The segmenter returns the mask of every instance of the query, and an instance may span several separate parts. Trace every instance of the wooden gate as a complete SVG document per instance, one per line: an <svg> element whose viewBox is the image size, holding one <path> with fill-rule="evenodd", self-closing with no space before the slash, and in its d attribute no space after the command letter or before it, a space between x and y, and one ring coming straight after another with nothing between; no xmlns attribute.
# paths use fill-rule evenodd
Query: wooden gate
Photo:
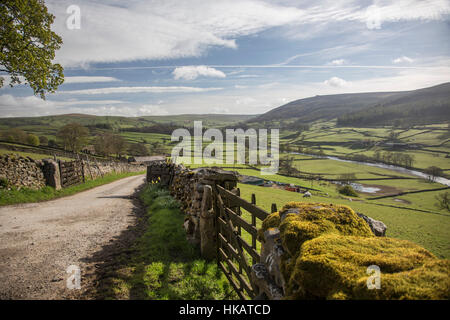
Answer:
<svg viewBox="0 0 450 320"><path fill-rule="evenodd" d="M251 266L256 263L260 263L260 256L258 252L259 246L257 235L257 220L263 220L270 214L253 204L239 197L239 189L234 189L230 191L216 184L214 195L214 203L216 215L217 251L218 264L230 282L241 299L253 299L258 294L252 281L251 272Z"/></svg>
<svg viewBox="0 0 450 320"><path fill-rule="evenodd" d="M62 187L66 187L83 182L85 181L83 163L81 160L77 160L68 162L59 161L59 162L61 185Z"/></svg>
<svg viewBox="0 0 450 320"><path fill-rule="evenodd" d="M153 164L148 166L147 169L147 182L152 183L159 183L164 186L168 186L172 183L174 172L174 168L175 168L174 164L170 163L156 163L158 164Z"/></svg>

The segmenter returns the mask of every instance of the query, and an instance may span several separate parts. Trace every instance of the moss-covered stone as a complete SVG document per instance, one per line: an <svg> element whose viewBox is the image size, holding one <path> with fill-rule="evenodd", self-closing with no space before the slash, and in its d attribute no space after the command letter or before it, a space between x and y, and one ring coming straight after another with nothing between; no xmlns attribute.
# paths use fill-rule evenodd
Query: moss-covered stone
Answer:
<svg viewBox="0 0 450 320"><path fill-rule="evenodd" d="M450 295L450 261L437 259L428 251L412 242L384 237L375 237L364 220L357 216L353 210L346 206L339 206L326 204L290 202L279 212L272 214L263 222L261 233L270 228L279 228L282 242L286 252L282 257L281 271L286 282L285 294L287 299L448 299ZM372 290L367 289L367 268L372 265L379 266L381 273L381 288Z"/></svg>
<svg viewBox="0 0 450 320"><path fill-rule="evenodd" d="M330 204L315 203L289 202L283 207L281 211L272 214L264 220L261 231L263 232L269 228L279 228L281 232L281 236L283 247L288 250L291 255L295 255L298 251L303 242L317 237L323 234L331 234L333 233L345 235L356 235L368 237L374 236L366 222L362 219L349 207ZM297 209L298 213L287 213L293 208Z"/></svg>

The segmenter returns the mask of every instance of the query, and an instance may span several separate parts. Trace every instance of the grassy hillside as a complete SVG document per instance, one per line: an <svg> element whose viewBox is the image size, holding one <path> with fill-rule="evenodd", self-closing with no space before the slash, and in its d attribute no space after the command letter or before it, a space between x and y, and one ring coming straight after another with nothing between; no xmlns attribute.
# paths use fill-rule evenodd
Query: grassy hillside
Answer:
<svg viewBox="0 0 450 320"><path fill-rule="evenodd" d="M192 126L194 121L203 121L203 125L207 127L216 126L222 127L236 122L249 120L255 117L255 115L237 115L213 114L158 116L128 117L110 116L100 116L81 114L67 114L61 115L35 117L0 118L0 129L7 128L18 127L24 129L39 129L39 127L45 127L49 129L61 127L69 123L76 122L84 126L95 126L99 128L107 128L116 130L126 128L139 128L159 124L181 126Z"/></svg>
<svg viewBox="0 0 450 320"><path fill-rule="evenodd" d="M131 117L105 116L98 116L82 114L68 114L62 115L35 117L5 118L0 118L0 140L8 135L8 131L13 128L17 128L22 130L29 134L33 134L39 137L45 137L49 140L58 141L56 136L59 129L70 123L78 123L89 129L89 137L88 145L93 143L95 136L105 132L113 132L122 136L128 144L144 144L151 151L155 142L160 143L165 151L170 153L171 143L170 144L171 133L178 128L192 128L195 121L202 121L205 128L210 127L220 128L231 126L239 121L247 120L256 117L251 115L227 115L215 114L193 115L159 116ZM5 150L2 150L3 153L9 153Z"/></svg>
<svg viewBox="0 0 450 320"><path fill-rule="evenodd" d="M297 124L308 123L319 120L325 121L337 118L339 125L365 126L401 124L427 124L445 121L450 119L450 83L445 83L437 86L410 91L396 92L381 92L346 94L318 96L294 101L274 109L253 119L247 120L248 124L262 123L275 125L284 124L279 126L285 128Z"/></svg>
<svg viewBox="0 0 450 320"><path fill-rule="evenodd" d="M430 166L436 166L445 170L450 168L450 150L449 129L446 124L421 126L404 129L399 129L392 127L366 128L337 127L334 122L320 122L312 123L309 129L300 133L293 130L282 130L280 141L289 151L307 153L321 153L325 155L343 158L375 158L376 153L407 154L413 157L412 167L423 170ZM307 171L311 165L316 168L315 172L321 173L325 172L330 173L326 168L320 169L322 162L316 162L312 163L296 161L300 170Z"/></svg>
<svg viewBox="0 0 450 320"><path fill-rule="evenodd" d="M254 119L250 119L249 122L256 122L295 118L304 122L315 121L320 119L329 120L335 118L344 113L367 108L387 97L394 95L396 94L391 92L374 93L346 94L317 96L309 98L293 101L287 104L274 109Z"/></svg>
<svg viewBox="0 0 450 320"><path fill-rule="evenodd" d="M417 124L429 124L441 120L450 119L450 83L446 83L438 86L407 92L398 93L383 99L375 105L360 111L354 111L348 114L338 117L338 124L343 125L364 126L371 125L394 124L406 125Z"/></svg>

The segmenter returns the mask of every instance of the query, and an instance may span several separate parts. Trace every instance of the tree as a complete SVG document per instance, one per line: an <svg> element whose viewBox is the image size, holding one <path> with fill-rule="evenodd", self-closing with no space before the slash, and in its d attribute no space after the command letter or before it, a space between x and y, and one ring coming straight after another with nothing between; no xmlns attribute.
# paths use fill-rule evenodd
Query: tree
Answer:
<svg viewBox="0 0 450 320"><path fill-rule="evenodd" d="M339 179L342 183L346 185L351 185L349 184L353 183L351 182L356 180L356 175L353 173L344 173L346 174L341 174L339 177Z"/></svg>
<svg viewBox="0 0 450 320"><path fill-rule="evenodd" d="M397 141L398 137L400 133L401 132L396 132L393 130L392 129L389 133L389 137L388 138L389 140L394 142Z"/></svg>
<svg viewBox="0 0 450 320"><path fill-rule="evenodd" d="M29 145L38 146L39 146L39 139L36 135L30 134L27 137L27 142Z"/></svg>
<svg viewBox="0 0 450 320"><path fill-rule="evenodd" d="M112 148L113 154L116 154L119 158L126 148L126 143L123 137L119 135L115 134L113 134L112 137L112 144L113 144Z"/></svg>
<svg viewBox="0 0 450 320"><path fill-rule="evenodd" d="M339 188L338 187L338 192L341 194L348 196L354 197L358 197L358 195L356 191L354 190L352 186L348 185L345 185Z"/></svg>
<svg viewBox="0 0 450 320"><path fill-rule="evenodd" d="M55 148L58 147L58 146L55 140L52 139L48 141L48 146L51 147Z"/></svg>
<svg viewBox="0 0 450 320"><path fill-rule="evenodd" d="M434 166L429 166L425 171L425 172L428 176L428 180L431 182L433 182L437 179L436 178L443 175L443 171L441 168Z"/></svg>
<svg viewBox="0 0 450 320"><path fill-rule="evenodd" d="M107 156L114 154L120 157L121 153L125 150L125 141L122 136L114 134L109 132L105 132L97 136L94 143L94 146L96 153Z"/></svg>
<svg viewBox="0 0 450 320"><path fill-rule="evenodd" d="M145 156L149 155L149 153L148 149L145 144L141 143L133 143L132 145L131 143L128 150L131 155L136 156Z"/></svg>
<svg viewBox="0 0 450 320"><path fill-rule="evenodd" d="M440 194L435 197L437 201L438 202L434 205L440 209L444 209L445 210L450 211L450 196L449 192L445 192Z"/></svg>
<svg viewBox="0 0 450 320"><path fill-rule="evenodd" d="M24 131L20 129L16 128L13 128L9 130L4 132L3 135L4 139L10 142L23 143L27 143L27 133Z"/></svg>
<svg viewBox="0 0 450 320"><path fill-rule="evenodd" d="M44 100L46 92L55 92L59 85L64 82L63 68L60 64L52 63L55 57L55 51L59 49L62 43L62 38L51 30L51 26L54 21L54 16L48 12L43 0L9 0L0 2L0 19L1 23L0 32L0 71L8 73L11 77L10 86L22 83L24 80L20 78L23 77L33 90L35 95L39 95ZM0 88L3 86L5 78L0 77Z"/></svg>
<svg viewBox="0 0 450 320"><path fill-rule="evenodd" d="M45 136L39 136L39 141L40 145L48 145L48 141L49 142L47 137Z"/></svg>
<svg viewBox="0 0 450 320"><path fill-rule="evenodd" d="M61 141L63 145L64 149L74 152L78 152L85 146L87 142L87 138L89 134L89 130L81 125L77 123L70 123L61 128L58 132L57 136Z"/></svg>
<svg viewBox="0 0 450 320"><path fill-rule="evenodd" d="M283 159L280 159L280 172L289 176L291 176L298 173L298 169L294 166L294 162L295 158L293 157L288 156Z"/></svg>
<svg viewBox="0 0 450 320"><path fill-rule="evenodd" d="M160 155L165 153L165 149L163 144L159 141L154 141L156 142L151 143L152 147L151 150L151 154L156 155Z"/></svg>

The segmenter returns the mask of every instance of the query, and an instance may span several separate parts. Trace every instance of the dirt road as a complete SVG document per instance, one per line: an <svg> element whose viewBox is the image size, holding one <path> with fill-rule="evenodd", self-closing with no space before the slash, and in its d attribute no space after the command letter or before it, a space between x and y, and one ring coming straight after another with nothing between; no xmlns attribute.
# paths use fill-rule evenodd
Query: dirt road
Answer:
<svg viewBox="0 0 450 320"><path fill-rule="evenodd" d="M128 228L136 223L138 209L132 195L144 182L145 177L141 175L127 178L68 197L41 203L0 207L0 299L63 299L76 297L84 292L101 261L98 253L106 250L125 233ZM66 271L71 264L81 268L81 289L68 289L66 283L70 275Z"/></svg>

